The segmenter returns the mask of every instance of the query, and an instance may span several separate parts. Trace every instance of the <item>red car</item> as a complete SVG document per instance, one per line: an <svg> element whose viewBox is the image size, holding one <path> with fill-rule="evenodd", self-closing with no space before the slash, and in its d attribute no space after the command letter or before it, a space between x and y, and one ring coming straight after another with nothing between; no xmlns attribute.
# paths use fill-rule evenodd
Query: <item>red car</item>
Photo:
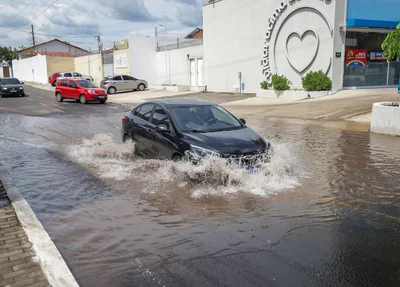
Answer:
<svg viewBox="0 0 400 287"><path fill-rule="evenodd" d="M55 92L56 100L61 103L65 99L73 99L80 103L85 104L90 101L95 101L99 102L103 104L108 100L108 96L105 90L94 85L92 82L85 80L60 79L57 84Z"/></svg>

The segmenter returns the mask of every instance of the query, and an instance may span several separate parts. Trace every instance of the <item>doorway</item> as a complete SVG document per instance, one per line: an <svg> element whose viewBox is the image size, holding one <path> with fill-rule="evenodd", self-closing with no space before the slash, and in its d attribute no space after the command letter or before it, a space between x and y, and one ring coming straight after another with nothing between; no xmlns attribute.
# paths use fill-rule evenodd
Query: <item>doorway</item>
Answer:
<svg viewBox="0 0 400 287"><path fill-rule="evenodd" d="M3 77L10 77L10 71L9 67L3 67Z"/></svg>
<svg viewBox="0 0 400 287"><path fill-rule="evenodd" d="M204 86L203 79L203 59L201 58L200 57L197 61L197 86L201 86L200 87Z"/></svg>
<svg viewBox="0 0 400 287"><path fill-rule="evenodd" d="M190 62L190 85L192 86L196 86L196 63L195 59L191 59Z"/></svg>

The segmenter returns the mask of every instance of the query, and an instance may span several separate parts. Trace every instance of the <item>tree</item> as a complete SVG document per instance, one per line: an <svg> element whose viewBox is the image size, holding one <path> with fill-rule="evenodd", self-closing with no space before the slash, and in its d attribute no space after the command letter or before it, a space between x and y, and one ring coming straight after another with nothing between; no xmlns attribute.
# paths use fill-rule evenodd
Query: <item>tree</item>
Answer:
<svg viewBox="0 0 400 287"><path fill-rule="evenodd" d="M9 47L1 47L0 45L0 61L3 61L10 65L12 65L12 60L15 59L16 55L16 52Z"/></svg>
<svg viewBox="0 0 400 287"><path fill-rule="evenodd" d="M395 31L389 33L384 41L381 46L384 54L388 55L388 61L390 61L396 58L396 57L400 57L400 23L399 23Z"/></svg>

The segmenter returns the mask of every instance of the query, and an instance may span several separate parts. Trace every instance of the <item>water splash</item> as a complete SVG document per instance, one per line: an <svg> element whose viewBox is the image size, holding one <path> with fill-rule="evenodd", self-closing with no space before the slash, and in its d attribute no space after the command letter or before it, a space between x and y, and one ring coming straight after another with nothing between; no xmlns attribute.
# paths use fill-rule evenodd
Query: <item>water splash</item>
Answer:
<svg viewBox="0 0 400 287"><path fill-rule="evenodd" d="M84 139L81 144L69 146L67 150L70 159L92 169L99 177L112 179L120 181L125 180L134 181L136 186L140 186L143 193L167 193L175 188L183 188L189 192L192 197L233 195L239 193L249 193L262 196L266 196L288 190L300 185L300 179L303 175L299 164L296 158L289 148L283 144L273 143L273 152L269 160L261 163L258 172L249 173L237 164L221 158L214 157L205 159L200 163L195 165L187 161L178 162L154 160L146 160L138 158L133 155L134 149L134 143L125 144L115 140L111 135L99 134L90 139Z"/></svg>

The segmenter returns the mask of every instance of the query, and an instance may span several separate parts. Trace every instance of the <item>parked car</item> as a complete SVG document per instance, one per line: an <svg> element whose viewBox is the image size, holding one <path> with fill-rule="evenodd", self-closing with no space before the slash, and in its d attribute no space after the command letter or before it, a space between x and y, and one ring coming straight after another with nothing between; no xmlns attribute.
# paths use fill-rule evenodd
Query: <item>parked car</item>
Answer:
<svg viewBox="0 0 400 287"><path fill-rule="evenodd" d="M0 78L0 93L1 97L10 96L15 96L24 97L25 95L24 89L22 85L25 83L21 82L16 78Z"/></svg>
<svg viewBox="0 0 400 287"><path fill-rule="evenodd" d="M104 78L100 83L100 87L105 89L108 93L109 94L114 94L117 92L122 91L135 90L144 91L148 86L147 82L144 80L139 79L126 75L116 75L112 76L109 76Z"/></svg>
<svg viewBox="0 0 400 287"><path fill-rule="evenodd" d="M55 72L57 73L52 73L49 78L49 82L52 86L56 86L57 85L57 81L62 78L75 79L82 79L86 80L91 81L93 82L93 78L90 76L83 75L79 73L75 72Z"/></svg>
<svg viewBox="0 0 400 287"><path fill-rule="evenodd" d="M270 148L270 143L265 141L262 137L245 125L246 121L242 119L238 119L222 107L203 101L188 99L170 99L168 100L156 100L144 103L136 107L122 118L122 141L134 140L135 144L135 151L144 158L178 160L186 158L196 162L208 156L218 156L229 159L235 159L249 167L266 157Z"/></svg>
<svg viewBox="0 0 400 287"><path fill-rule="evenodd" d="M80 103L85 104L92 101L97 101L103 104L109 99L105 90L101 88L99 88L91 82L86 80L64 79L60 79L57 84L55 92L56 100L61 103L65 99L73 99Z"/></svg>

